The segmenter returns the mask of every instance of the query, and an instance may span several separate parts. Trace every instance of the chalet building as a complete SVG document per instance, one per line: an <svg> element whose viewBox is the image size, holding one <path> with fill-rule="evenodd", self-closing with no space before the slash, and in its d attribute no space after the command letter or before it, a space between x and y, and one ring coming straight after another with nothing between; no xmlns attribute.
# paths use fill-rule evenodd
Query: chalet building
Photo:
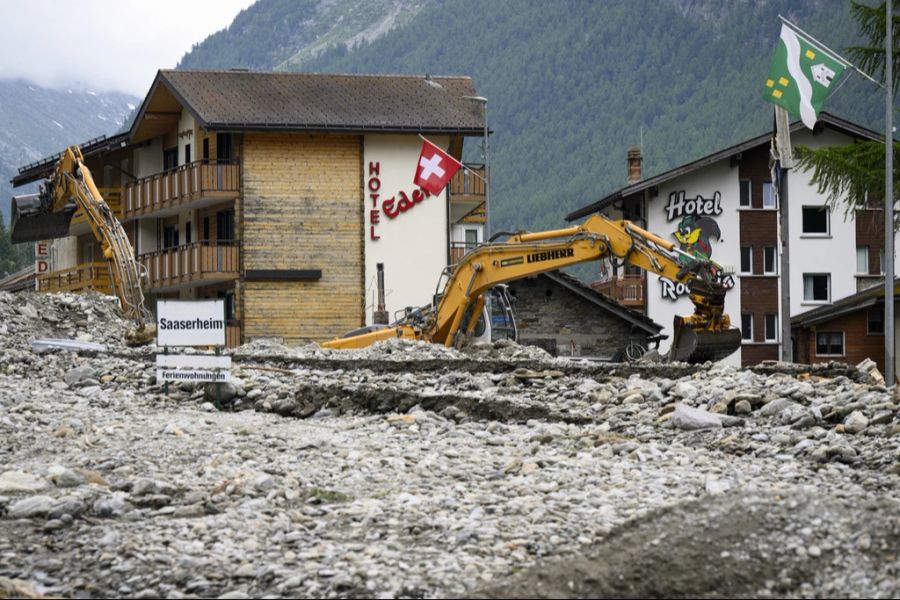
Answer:
<svg viewBox="0 0 900 600"><path fill-rule="evenodd" d="M884 314L884 285L879 285L841 299L829 305L815 308L792 317L791 321L794 357L795 361L810 364L835 361L857 364L867 358L873 359L884 374ZM900 296L900 279L895 279L895 316L899 314Z"/></svg>
<svg viewBox="0 0 900 600"><path fill-rule="evenodd" d="M883 283L882 262L884 242L883 209L859 210L846 217L841 207L834 211L810 181L811 173L791 169L788 178L788 203L790 282L785 282L779 272L782 251L778 200L773 188L770 160L770 133L749 140L647 179L641 177L640 150L629 151L629 185L566 216L568 221L579 220L595 212L636 221L647 229L673 241L690 254L708 257L726 267L719 278L729 288L725 308L736 326L741 328L744 341L739 352L725 360L735 364L748 365L781 358L781 291L788 286L791 316L834 305L839 300ZM674 315L690 314L693 308L684 286L632 267L618 268L604 263L594 288L666 325L664 333L671 336ZM814 131L795 123L792 127L792 144L813 147L848 144L856 140L881 139L877 133L823 112Z"/></svg>
<svg viewBox="0 0 900 600"><path fill-rule="evenodd" d="M373 321L377 265L384 265L388 314L430 302L442 269L483 240L485 197L483 181L461 170L441 196L429 197L412 184L423 136L460 159L466 136L484 136L484 111L470 77L388 76L160 70L127 132L85 143L81 148L102 194L123 223L140 263L149 275L148 299L152 309L157 298L223 298L226 302L229 346L260 337L278 337L289 343L326 340ZM46 291L111 290L106 264L82 214L75 213L69 237L52 243L49 272L37 276L37 288ZM16 186L47 177L55 165L56 156L22 168L12 182Z"/></svg>

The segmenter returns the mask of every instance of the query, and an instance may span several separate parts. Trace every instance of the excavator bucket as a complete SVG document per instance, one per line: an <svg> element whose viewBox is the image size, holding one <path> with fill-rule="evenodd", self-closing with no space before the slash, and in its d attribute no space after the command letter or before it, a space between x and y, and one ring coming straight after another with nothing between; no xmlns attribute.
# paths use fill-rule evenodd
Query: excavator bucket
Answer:
<svg viewBox="0 0 900 600"><path fill-rule="evenodd" d="M738 328L731 328L719 331L694 328L688 319L676 315L674 323L674 333L670 353L670 360L692 363L702 363L708 361L718 361L732 354L740 347L742 339L741 332Z"/></svg>
<svg viewBox="0 0 900 600"><path fill-rule="evenodd" d="M13 243L20 243L60 238L68 235L72 217L75 210L74 206L58 212L51 212L44 207L39 194L17 196L12 198L12 214L10 238Z"/></svg>

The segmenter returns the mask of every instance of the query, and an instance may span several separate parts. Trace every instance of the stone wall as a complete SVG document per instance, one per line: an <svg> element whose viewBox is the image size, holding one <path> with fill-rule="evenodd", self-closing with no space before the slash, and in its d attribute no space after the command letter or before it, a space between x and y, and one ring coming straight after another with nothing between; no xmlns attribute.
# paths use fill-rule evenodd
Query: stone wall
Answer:
<svg viewBox="0 0 900 600"><path fill-rule="evenodd" d="M642 330L631 333L633 325L545 276L539 276L511 282L508 287L516 299L514 307L521 343L537 345L557 355L566 356L571 355L610 358L632 340L647 348L646 333Z"/></svg>

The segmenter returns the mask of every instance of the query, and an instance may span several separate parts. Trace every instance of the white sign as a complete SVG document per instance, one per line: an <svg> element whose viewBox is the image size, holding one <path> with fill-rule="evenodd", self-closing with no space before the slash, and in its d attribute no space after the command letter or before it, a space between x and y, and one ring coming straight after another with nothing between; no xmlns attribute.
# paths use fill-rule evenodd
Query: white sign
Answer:
<svg viewBox="0 0 900 600"><path fill-rule="evenodd" d="M225 346L225 300L157 300L157 346Z"/></svg>
<svg viewBox="0 0 900 600"><path fill-rule="evenodd" d="M174 381L217 382L225 382L230 381L231 356L195 355L157 355L156 359L157 373L157 382Z"/></svg>

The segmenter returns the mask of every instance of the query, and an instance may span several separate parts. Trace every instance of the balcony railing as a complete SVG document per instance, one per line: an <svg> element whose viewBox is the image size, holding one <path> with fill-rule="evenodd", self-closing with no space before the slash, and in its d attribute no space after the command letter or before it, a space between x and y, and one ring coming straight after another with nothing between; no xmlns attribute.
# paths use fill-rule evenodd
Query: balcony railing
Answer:
<svg viewBox="0 0 900 600"><path fill-rule="evenodd" d="M238 347L241 343L241 325L240 321L230 319L226 321L226 347L231 348Z"/></svg>
<svg viewBox="0 0 900 600"><path fill-rule="evenodd" d="M475 248L477 245L460 242L451 242L450 249L450 264L457 264L467 252Z"/></svg>
<svg viewBox="0 0 900 600"><path fill-rule="evenodd" d="M107 262L84 263L68 269L60 270L41 275L36 278L39 292L71 292L96 291L108 294L112 294L112 287L110 281L109 270Z"/></svg>
<svg viewBox="0 0 900 600"><path fill-rule="evenodd" d="M121 219L123 215L122 208L122 193L121 188L97 188L106 203L117 218ZM87 224L87 217L82 209L79 207L73 215L71 223L71 228L82 224Z"/></svg>
<svg viewBox="0 0 900 600"><path fill-rule="evenodd" d="M644 303L644 279L642 275L626 275L621 277L611 279L607 281L591 283L591 287L595 290L617 301L626 306L635 307L643 307Z"/></svg>
<svg viewBox="0 0 900 600"><path fill-rule="evenodd" d="M139 260L148 272L150 289L170 288L192 283L203 284L237 279L239 274L239 245L232 241L200 241L140 255Z"/></svg>
<svg viewBox="0 0 900 600"><path fill-rule="evenodd" d="M237 160L200 160L128 183L124 188L124 218L129 219L163 211L172 212L177 208L201 199L226 200L236 197L240 190L240 169Z"/></svg>
<svg viewBox="0 0 900 600"><path fill-rule="evenodd" d="M483 201L485 196L485 183L482 178L485 178L485 166L466 165L467 169L460 169L453 177L450 182L450 200L475 201ZM477 174L477 177L471 173Z"/></svg>

